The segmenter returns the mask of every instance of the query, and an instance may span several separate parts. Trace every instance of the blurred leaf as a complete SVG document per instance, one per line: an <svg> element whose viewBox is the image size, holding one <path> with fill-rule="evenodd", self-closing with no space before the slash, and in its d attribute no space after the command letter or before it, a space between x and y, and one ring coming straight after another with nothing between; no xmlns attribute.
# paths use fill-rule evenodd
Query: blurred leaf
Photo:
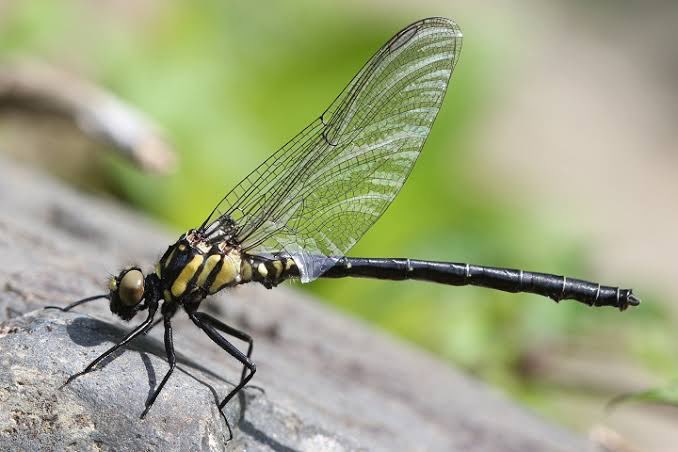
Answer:
<svg viewBox="0 0 678 452"><path fill-rule="evenodd" d="M676 381L667 386L663 387L655 388L640 392L624 395L617 397L608 403L608 409L613 409L618 407L619 405L631 402L640 402L661 404L678 407L678 381Z"/></svg>

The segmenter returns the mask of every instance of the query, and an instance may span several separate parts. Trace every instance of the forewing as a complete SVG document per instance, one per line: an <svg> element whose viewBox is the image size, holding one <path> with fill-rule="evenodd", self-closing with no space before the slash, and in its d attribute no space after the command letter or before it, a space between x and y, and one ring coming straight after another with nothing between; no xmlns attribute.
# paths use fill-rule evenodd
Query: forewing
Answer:
<svg viewBox="0 0 678 452"><path fill-rule="evenodd" d="M373 56L323 114L262 164L228 193L202 227L204 235L217 239L228 237L241 245L244 250L253 254L292 256L300 270L302 282L316 279L349 250L383 213L404 184L421 150L439 110L461 48L461 32L453 21L443 18L428 18L410 25L394 36Z"/></svg>

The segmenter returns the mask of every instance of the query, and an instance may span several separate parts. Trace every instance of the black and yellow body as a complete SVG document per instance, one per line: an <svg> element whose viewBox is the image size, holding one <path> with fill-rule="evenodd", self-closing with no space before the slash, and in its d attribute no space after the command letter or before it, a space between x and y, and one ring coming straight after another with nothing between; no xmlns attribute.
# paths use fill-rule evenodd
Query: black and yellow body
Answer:
<svg viewBox="0 0 678 452"><path fill-rule="evenodd" d="M191 230L181 236L178 241L169 247L156 266L156 273L160 281L162 298L166 301L188 306L195 306L208 296L216 293L225 288L254 281L260 283L268 288L274 287L284 280L296 274L295 262L290 258L271 259L243 253L237 245L230 245L225 241L210 244L198 231Z"/></svg>
<svg viewBox="0 0 678 452"><path fill-rule="evenodd" d="M270 289L287 279L300 277L301 272L294 259L286 256L270 257L249 254L227 240L210 241L198 230L189 230L167 249L156 266L156 272L144 276L140 268L132 267L123 270L110 280L109 293L80 300L61 310L69 310L85 302L101 298L109 298L111 311L125 320L129 320L142 311L149 311L146 320L82 371L71 376L66 384L78 377L95 370L100 362L117 350L162 321L165 327L165 343L170 369L146 403L142 418L147 413L177 365L173 345L171 319L181 306L195 325L200 328L218 345L242 363L243 369L240 381L220 404L220 409L248 383L257 369L251 359L253 340L248 334L227 325L198 309L204 299L226 288L250 282L257 282ZM326 278L359 277L395 280L420 280L457 286L472 285L512 292L526 292L547 296L557 301L571 299L593 306L611 306L623 310L640 302L629 290L561 276L517 270L456 263L400 259L338 257L333 259L334 265L319 276ZM235 337L248 343L247 353L243 353L226 339L222 333ZM306 256L307 263L313 265L314 260L325 261L327 256ZM154 321L157 309L161 308L161 319Z"/></svg>
<svg viewBox="0 0 678 452"><path fill-rule="evenodd" d="M462 36L459 27L450 19L435 17L414 22L393 36L374 55L324 112L247 176L222 198L202 224L182 235L161 257L154 272L145 276L140 267L126 268L110 280L108 293L80 300L60 309L65 310L96 299L109 299L111 312L128 321L138 313L147 311L147 318L119 342L66 382L95 370L103 360L162 321L164 325L164 341L170 369L146 402L142 417L147 413L176 366L171 319L181 307L196 326L244 367L239 381L219 405L220 409L248 383L257 369L251 359L253 338L198 309L204 299L228 287L256 281L269 289L292 277L306 283L318 278L362 277L395 280L419 280L451 285L473 285L511 292L529 292L558 300L573 299L591 306L611 306L623 310L640 302L629 290L557 275L459 263L401 259L345 257L353 246L383 214L403 186L418 157L440 109L461 48ZM249 344L244 353L226 339L232 336Z"/></svg>

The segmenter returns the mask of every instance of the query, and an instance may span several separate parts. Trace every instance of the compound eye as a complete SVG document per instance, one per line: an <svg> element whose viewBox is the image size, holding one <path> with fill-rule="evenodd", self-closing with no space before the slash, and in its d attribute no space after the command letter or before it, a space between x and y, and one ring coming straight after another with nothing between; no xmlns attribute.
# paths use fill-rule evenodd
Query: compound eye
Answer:
<svg viewBox="0 0 678 452"><path fill-rule="evenodd" d="M120 281L118 293L122 303L127 306L134 306L139 304L144 294L144 279L143 274L138 270L134 269L127 272Z"/></svg>

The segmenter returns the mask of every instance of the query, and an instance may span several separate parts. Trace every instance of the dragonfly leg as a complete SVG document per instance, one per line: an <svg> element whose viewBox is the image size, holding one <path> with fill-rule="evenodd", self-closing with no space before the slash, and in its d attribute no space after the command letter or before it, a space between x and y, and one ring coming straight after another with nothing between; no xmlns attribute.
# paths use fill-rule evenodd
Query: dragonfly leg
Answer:
<svg viewBox="0 0 678 452"><path fill-rule="evenodd" d="M236 347L220 334L217 330L222 329L228 329L228 333L240 338L249 336L222 323L207 314L199 312L188 312L189 316L194 323L206 333L209 338L224 350L243 364L244 368L241 380L227 395L219 405L220 410L251 380L256 371L256 366L251 360L249 356L244 354ZM252 346L251 337L249 340L243 339L250 343L249 352L251 354ZM236 333L235 335L231 331Z"/></svg>
<svg viewBox="0 0 678 452"><path fill-rule="evenodd" d="M157 302L156 302L149 305L149 311L147 319L124 337L122 340L102 354L93 361L82 371L70 376L62 386L63 388L77 378L81 376L96 370L97 365L105 359L146 331L152 326L153 319L157 308Z"/></svg>
<svg viewBox="0 0 678 452"><path fill-rule="evenodd" d="M150 331L152 329L164 320L164 316L157 319L142 333L144 336L148 334Z"/></svg>
<svg viewBox="0 0 678 452"><path fill-rule="evenodd" d="M74 302L64 307L58 306L46 306L42 309L56 309L65 312L69 311L75 307L85 303L99 299L109 299L109 294L102 294L100 295L92 296Z"/></svg>
<svg viewBox="0 0 678 452"><path fill-rule="evenodd" d="M140 417L143 419L150 409L154 402L173 372L176 366L176 358L174 350L173 341L171 318L174 312L163 313L162 319L164 323L165 330L164 341L168 362L170 367L163 379L153 393L148 399L145 404L145 408ZM151 328L159 322L155 321L149 328Z"/></svg>
<svg viewBox="0 0 678 452"><path fill-rule="evenodd" d="M195 312L195 315L203 322L211 325L218 330L222 332L235 337L247 343L248 345L246 356L250 360L253 352L253 338L248 334L242 331L232 327L222 322L216 318L206 313L200 312ZM245 378L248 368L245 364L241 374L241 383Z"/></svg>

